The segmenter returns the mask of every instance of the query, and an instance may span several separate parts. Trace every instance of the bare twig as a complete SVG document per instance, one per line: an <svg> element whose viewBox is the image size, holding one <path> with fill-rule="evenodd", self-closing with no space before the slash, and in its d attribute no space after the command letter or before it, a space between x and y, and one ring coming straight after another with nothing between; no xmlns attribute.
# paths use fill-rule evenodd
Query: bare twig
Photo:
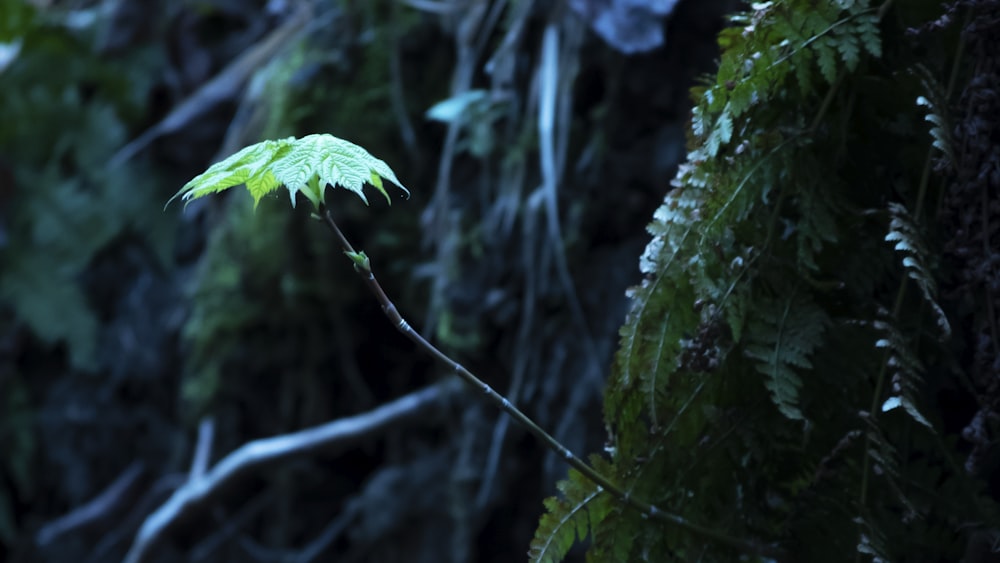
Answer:
<svg viewBox="0 0 1000 563"><path fill-rule="evenodd" d="M782 561L788 557L781 549L754 541L731 537L718 530L690 522L686 518L635 498L608 478L585 463L489 385L430 343L406 321L386 294L372 272L369 258L362 253L357 252L337 225L329 208L321 204L319 214L337 238L346 254L351 258L356 271L382 307L383 313L398 330L421 349L450 368L460 379L485 395L488 400L526 428L529 432L566 461L569 465L615 498L648 517L678 526L700 537L745 553L750 553Z"/></svg>
<svg viewBox="0 0 1000 563"><path fill-rule="evenodd" d="M203 540L190 550L189 561L196 563L204 561L212 561L212 557L218 549L237 535L247 524L250 520L265 510L269 504L273 503L278 494L276 490L272 488L250 500L234 515L226 518L219 530Z"/></svg>
<svg viewBox="0 0 1000 563"><path fill-rule="evenodd" d="M190 479L195 480L201 478L205 473L208 467L213 446L215 425L214 424L214 418L210 416L206 416L200 421L198 429L198 437L191 467L190 474Z"/></svg>
<svg viewBox="0 0 1000 563"><path fill-rule="evenodd" d="M440 405L444 400L458 391L458 383L449 379L402 397L368 412L288 434L249 442L223 459L201 478L190 480L173 494L170 499L146 519L125 559L125 563L141 563L149 558L158 544L181 518L196 511L223 487L262 465L323 449L344 448L370 437L392 426L425 414L429 410Z"/></svg>
<svg viewBox="0 0 1000 563"><path fill-rule="evenodd" d="M104 534L88 555L85 563L98 563L108 561L112 552L117 551L119 545L126 545L129 540L135 533L147 515L187 481L188 473L175 472L162 475L146 489L144 493L123 518L118 519L117 526L114 530Z"/></svg>
<svg viewBox="0 0 1000 563"><path fill-rule="evenodd" d="M145 465L139 461L134 461L122 472L119 477L95 498L65 515L43 526L36 534L36 544L43 547L51 543L64 534L87 527L110 517L127 506L137 484L145 471Z"/></svg>
<svg viewBox="0 0 1000 563"><path fill-rule="evenodd" d="M310 563L318 558L347 528L351 521L355 519L360 512L360 502L349 502L338 516L331 521L315 539L308 544L292 559L292 563Z"/></svg>
<svg viewBox="0 0 1000 563"><path fill-rule="evenodd" d="M324 528L318 536L300 549L267 547L259 543L249 535L245 534L234 540L246 557L242 558L247 561L255 561L259 563L310 563L316 560L330 547L355 519L361 511L361 501L355 497L345 503L338 513Z"/></svg>

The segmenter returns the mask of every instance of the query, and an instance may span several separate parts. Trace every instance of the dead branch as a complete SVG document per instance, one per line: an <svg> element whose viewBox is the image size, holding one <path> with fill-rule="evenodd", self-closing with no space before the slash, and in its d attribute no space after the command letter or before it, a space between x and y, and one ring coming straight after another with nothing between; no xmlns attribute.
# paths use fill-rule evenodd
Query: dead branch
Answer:
<svg viewBox="0 0 1000 563"><path fill-rule="evenodd" d="M125 559L125 563L143 563L153 552L153 548L166 538L174 525L184 517L196 512L222 488L262 465L321 450L344 449L358 442L369 438L397 424L424 414L429 410L438 407L461 388L461 381L450 378L419 391L404 396L368 412L292 433L248 442L223 459L201 478L191 479L174 493L169 500L146 519Z"/></svg>

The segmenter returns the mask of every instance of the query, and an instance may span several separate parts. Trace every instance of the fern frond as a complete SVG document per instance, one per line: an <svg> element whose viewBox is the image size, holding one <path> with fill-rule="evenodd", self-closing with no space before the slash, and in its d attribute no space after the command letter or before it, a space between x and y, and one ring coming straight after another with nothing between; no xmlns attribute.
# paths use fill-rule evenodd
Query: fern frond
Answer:
<svg viewBox="0 0 1000 563"><path fill-rule="evenodd" d="M783 176L795 178L794 182L784 190L784 200L779 204L785 207L774 211L779 214L771 220L774 224L769 226L771 243L777 244L775 238L794 241L797 251L796 256L797 266L805 271L818 272L821 268L818 262L825 247L837 243L842 228L837 220L845 212L844 201L840 196L848 187L840 185L836 174L823 159L807 149L808 141L804 139L794 139L789 141L785 150L775 150L767 166L772 169L771 176L763 179L779 184L786 181Z"/></svg>
<svg viewBox="0 0 1000 563"><path fill-rule="evenodd" d="M541 517L529 550L529 560L533 563L556 563L562 560L576 541L584 541L591 530L595 530L612 509L613 503L608 494L577 471L571 469L568 480L561 481L556 485L563 497L550 497L543 502L547 510ZM605 472L609 471L609 465L597 456L592 456L591 463Z"/></svg>
<svg viewBox="0 0 1000 563"><path fill-rule="evenodd" d="M647 229L653 237L640 258L640 270L649 277L638 286L628 291L632 307L620 331L620 348L616 358L616 368L611 377L616 384L609 386L605 399L605 416L607 424L619 437L615 445L617 455L629 456L645 448L642 437L648 435L648 424L656 424L658 407L656 397L676 368L684 333L697 327L698 318L692 309L665 307L669 299L694 300L686 269L689 261L699 259L691 254L692 234L698 219L698 209L701 202L697 189L676 189L667 195Z"/></svg>
<svg viewBox="0 0 1000 563"><path fill-rule="evenodd" d="M841 60L848 71L855 71L860 60L860 41L856 33L856 29L844 27L838 27L834 35L834 43Z"/></svg>
<svg viewBox="0 0 1000 563"><path fill-rule="evenodd" d="M888 563L893 560L888 555L887 543L883 534L864 517L857 517L854 521L858 524L859 530L858 542L856 548L858 552L864 555L869 556L872 563Z"/></svg>
<svg viewBox="0 0 1000 563"><path fill-rule="evenodd" d="M634 511L630 511L621 506L617 506L609 514L606 520L594 533L594 544L588 554L588 561L600 562L605 561L613 562L642 560L636 555L641 545L636 540L645 523L639 514Z"/></svg>
<svg viewBox="0 0 1000 563"><path fill-rule="evenodd" d="M874 478L883 481L880 485L882 506L870 504L860 507L855 520L859 525L859 540L857 549L861 553L872 556L874 561L891 561L895 559L888 554L890 543L886 541L885 532L882 527L886 524L886 520L876 517L879 512L885 509L885 505L899 503L892 508L903 513L902 520L911 520L918 516L918 511L904 488L906 486L899 451L889 440L885 433L884 425L875 416L865 416L864 420L868 428L866 434L867 440L866 455L874 464Z"/></svg>
<svg viewBox="0 0 1000 563"><path fill-rule="evenodd" d="M940 151L946 158L948 163L952 163L956 162L953 142L950 135L951 128L941 106L927 97L923 96L919 96L916 101L918 106L926 107L928 112L924 119L931 124L930 132L932 139L932 146Z"/></svg>
<svg viewBox="0 0 1000 563"><path fill-rule="evenodd" d="M297 140L293 137L277 140L269 140L246 147L212 166L183 186L171 200L179 197L188 202L244 183L253 198L255 207L264 196L284 185L289 193L294 208L298 192L304 194L316 207L325 202L325 189L327 185L344 188L353 192L367 203L363 190L364 184L371 184L392 203L382 183L383 178L397 185L408 195L408 191L402 185L388 166L359 146L328 134L312 134Z"/></svg>
<svg viewBox="0 0 1000 563"><path fill-rule="evenodd" d="M730 106L728 104L718 116L707 137L704 147L704 151L707 157L715 157L721 148L728 144L732 137L734 124Z"/></svg>
<svg viewBox="0 0 1000 563"><path fill-rule="evenodd" d="M787 79L793 75L802 93L807 95L815 89L816 82L812 69L817 69L824 82L833 84L842 67L849 72L854 71L860 62L862 49L875 56L881 56L881 47L877 16L867 0L848 3L787 1L758 3L753 5L754 11L732 17L733 22L744 27L727 30L720 34L719 42L726 54L720 64L716 85L702 98L707 110L714 113L719 111L728 104L733 117L739 117L753 105L768 102L773 96L782 94ZM767 29L769 33L754 33L760 29Z"/></svg>
<svg viewBox="0 0 1000 563"><path fill-rule="evenodd" d="M917 285L924 299L934 312L936 322L942 334L946 339L951 335L951 329L950 324L943 310L938 303L936 297L936 284L927 263L929 254L923 242L916 224L904 206L898 203L893 202L888 205L891 218L888 233L885 237L885 241L894 243L894 249L903 255L902 264L908 275Z"/></svg>
<svg viewBox="0 0 1000 563"><path fill-rule="evenodd" d="M837 74L837 43L833 37L827 36L823 36L812 43L812 49L816 55L819 69L824 79L831 84L835 81Z"/></svg>
<svg viewBox="0 0 1000 563"><path fill-rule="evenodd" d="M914 185L925 153L905 145L922 116L899 106L923 92L914 81L892 80L914 64L898 42L886 43L888 61L871 62L882 54L881 27L897 35L900 22L882 18L889 4L860 0L777 0L755 3L718 37L722 53L717 76L694 93L688 156L648 231L653 236L639 262L645 280L629 292L633 305L624 325L605 404L613 475L625 490L692 522L705 522L735 538L757 537L801 561L908 560L921 551L901 536L918 519L945 505L934 496L940 479L913 471L915 451L963 484L969 477L947 466L940 443L949 437L926 431L938 415L923 400L925 368L949 353L921 334L908 334L927 317L926 299L944 332L948 329L935 289L935 253L924 247L918 228L901 207L884 214L859 213L891 198L892 185ZM744 543L734 553L644 518L613 501L601 522L589 527L591 561L731 561L760 555ZM570 542L580 537L574 505L585 511L590 504L553 504L563 518L549 522L549 532ZM914 307L873 320L873 309L889 308L903 271ZM953 534L959 509L947 508L939 523L926 518L919 525ZM943 132L948 128L944 119L930 121ZM865 429L856 413L864 409Z"/></svg>
<svg viewBox="0 0 1000 563"><path fill-rule="evenodd" d="M802 292L796 291L787 297L761 297L754 306L753 317L746 333L748 341L744 354L758 361L755 370L766 376L765 385L771 394L772 400L782 414L790 419L799 420L805 419L799 407L799 390L802 386L802 380L797 370L808 370L813 368L809 357L820 343L822 334L828 322L825 312Z"/></svg>
<svg viewBox="0 0 1000 563"><path fill-rule="evenodd" d="M856 31L863 47L870 55L876 58L882 57L882 45L881 36L878 29L878 17L876 13L872 13L867 15L858 17Z"/></svg>
<svg viewBox="0 0 1000 563"><path fill-rule="evenodd" d="M697 329L698 317L691 308L671 308L667 306L668 298L694 302L691 283L681 275L677 277L664 275L652 280L648 280L633 291L635 302L621 333L621 347L612 377L615 383L606 396L605 412L608 423L621 437L616 446L620 455L628 456L644 448L642 436L648 435L649 426L657 427L660 407L657 399L677 367L677 360L682 351L682 340L685 333Z"/></svg>
<svg viewBox="0 0 1000 563"><path fill-rule="evenodd" d="M907 344L903 336L893 323L884 321L874 321L873 326L883 336L876 341L875 346L887 352L886 366L891 372L892 395L882 403L882 411L886 412L902 407L906 413L917 422L933 431L933 427L926 417L921 413L916 404L916 396L922 380L924 368L920 360Z"/></svg>

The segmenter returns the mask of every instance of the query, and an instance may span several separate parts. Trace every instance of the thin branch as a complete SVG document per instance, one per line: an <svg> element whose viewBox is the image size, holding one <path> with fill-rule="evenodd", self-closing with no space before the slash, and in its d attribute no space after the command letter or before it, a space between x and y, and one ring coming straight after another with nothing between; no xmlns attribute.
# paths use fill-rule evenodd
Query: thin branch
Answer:
<svg viewBox="0 0 1000 563"><path fill-rule="evenodd" d="M195 563L206 561L212 561L211 557L227 542L232 540L252 519L261 513L272 503L278 495L277 491L272 488L250 500L235 514L226 518L219 530L201 541L190 550L189 561Z"/></svg>
<svg viewBox="0 0 1000 563"><path fill-rule="evenodd" d="M315 539L305 546L301 550L291 561L295 563L312 563L346 530L348 526L358 515L361 511L361 504L355 501L349 503L336 518L331 521Z"/></svg>
<svg viewBox="0 0 1000 563"><path fill-rule="evenodd" d="M572 467L617 499L650 518L676 525L699 536L742 552L755 554L781 561L787 560L787 554L773 546L732 537L712 528L693 523L682 517L635 498L602 474L590 467L490 386L437 348L411 327L398 311L374 276L367 256L356 251L337 225L329 208L322 204L318 212L339 241L345 253L351 258L356 270L381 306L384 314L401 333L423 350L449 367L463 381L484 394L489 401L520 423L533 435L560 456Z"/></svg>
<svg viewBox="0 0 1000 563"><path fill-rule="evenodd" d="M43 526L37 533L35 537L36 544L43 547L50 544L62 535L93 525L109 518L122 509L133 500L136 486L146 471L145 465L139 461L134 461L105 489L96 497L65 515Z"/></svg>
<svg viewBox="0 0 1000 563"><path fill-rule="evenodd" d="M113 552L119 551L119 546L127 546L129 540L133 537L145 518L150 513L188 480L188 473L173 472L162 475L147 488L139 500L133 504L127 514L122 518L118 519L118 524L116 528L102 535L101 539L90 551L85 563L101 563L110 560Z"/></svg>
<svg viewBox="0 0 1000 563"><path fill-rule="evenodd" d="M318 560L347 529L350 524L362 513L362 503L360 498L353 498L344 505L335 518L328 523L316 538L300 549L276 548L270 548L262 545L248 535L244 535L237 540L239 546L246 555L254 561L261 563L311 563ZM343 556L338 560L345 560Z"/></svg>
<svg viewBox="0 0 1000 563"><path fill-rule="evenodd" d="M198 429L198 437L191 467L190 474L190 479L195 480L203 477L209 465L214 439L215 430L214 417L210 416L206 416L200 421Z"/></svg>
<svg viewBox="0 0 1000 563"><path fill-rule="evenodd" d="M200 479L191 479L174 493L169 500L146 519L125 559L125 563L140 563L148 560L157 546L181 518L196 511L223 487L262 465L320 450L343 449L405 421L426 415L426 411L439 406L446 399L458 391L458 383L447 380L402 397L368 412L288 434L253 441L243 445L223 459Z"/></svg>

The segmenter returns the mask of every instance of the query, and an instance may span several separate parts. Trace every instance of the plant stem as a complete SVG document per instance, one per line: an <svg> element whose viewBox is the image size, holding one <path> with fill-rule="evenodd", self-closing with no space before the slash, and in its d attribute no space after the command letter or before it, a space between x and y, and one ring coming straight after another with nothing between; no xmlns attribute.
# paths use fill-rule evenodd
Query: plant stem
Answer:
<svg viewBox="0 0 1000 563"><path fill-rule="evenodd" d="M487 399L522 425L533 435L561 457L572 467L612 496L648 517L677 525L699 536L740 551L770 558L780 561L787 559L787 554L773 546L731 537L717 530L693 523L682 517L635 498L605 476L588 465L490 386L430 343L409 325L386 294L375 277L368 262L354 259L355 269L381 306L384 314L396 328L419 347L446 365L463 380L477 390L485 394ZM321 204L319 211L321 217L337 238L346 254L355 258L358 254L337 225L329 208Z"/></svg>

